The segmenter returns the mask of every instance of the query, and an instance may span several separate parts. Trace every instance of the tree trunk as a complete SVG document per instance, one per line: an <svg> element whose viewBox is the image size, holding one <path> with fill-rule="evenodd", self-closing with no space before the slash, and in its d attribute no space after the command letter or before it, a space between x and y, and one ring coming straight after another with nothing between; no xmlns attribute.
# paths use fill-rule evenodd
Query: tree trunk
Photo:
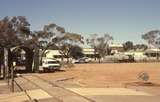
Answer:
<svg viewBox="0 0 160 102"><path fill-rule="evenodd" d="M157 62L159 59L159 54L157 50L156 52Z"/></svg>
<svg viewBox="0 0 160 102"><path fill-rule="evenodd" d="M96 51L94 51L94 58L96 62Z"/></svg>
<svg viewBox="0 0 160 102"><path fill-rule="evenodd" d="M1 79L1 75L2 71L1 73L2 68L1 65L2 65L1 60L2 60L0 56L0 77Z"/></svg>
<svg viewBox="0 0 160 102"><path fill-rule="evenodd" d="M61 61L62 69L64 66L64 58L62 54L61 56Z"/></svg>
<svg viewBox="0 0 160 102"><path fill-rule="evenodd" d="M68 53L64 54L64 57L65 55L67 59L67 63L69 63L69 57L70 57Z"/></svg>
<svg viewBox="0 0 160 102"><path fill-rule="evenodd" d="M41 54L40 55L40 65L42 65L42 59L44 55L46 50L43 50Z"/></svg>
<svg viewBox="0 0 160 102"><path fill-rule="evenodd" d="M101 58L99 58L99 63L101 63Z"/></svg>
<svg viewBox="0 0 160 102"><path fill-rule="evenodd" d="M69 63L69 57L67 55L67 63Z"/></svg>
<svg viewBox="0 0 160 102"><path fill-rule="evenodd" d="M0 51L1 49L0 54L0 78L3 78L3 73L2 75L3 71L3 66L2 68L3 64L3 58L4 54L3 56L3 50L1 48Z"/></svg>
<svg viewBox="0 0 160 102"><path fill-rule="evenodd" d="M40 71L39 70L39 50L36 46L34 54L34 69L32 69L36 72ZM42 55L40 61L41 64L42 59Z"/></svg>
<svg viewBox="0 0 160 102"><path fill-rule="evenodd" d="M159 61L159 53L157 53L157 61Z"/></svg>

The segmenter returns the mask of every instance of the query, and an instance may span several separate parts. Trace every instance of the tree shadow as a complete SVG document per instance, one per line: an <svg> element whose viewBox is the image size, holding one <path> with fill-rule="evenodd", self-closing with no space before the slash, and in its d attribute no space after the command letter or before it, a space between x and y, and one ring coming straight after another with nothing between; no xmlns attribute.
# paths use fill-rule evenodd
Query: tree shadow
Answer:
<svg viewBox="0 0 160 102"><path fill-rule="evenodd" d="M125 83L125 85L135 86L139 86L152 87L160 87L160 84L151 82L133 82L131 83Z"/></svg>

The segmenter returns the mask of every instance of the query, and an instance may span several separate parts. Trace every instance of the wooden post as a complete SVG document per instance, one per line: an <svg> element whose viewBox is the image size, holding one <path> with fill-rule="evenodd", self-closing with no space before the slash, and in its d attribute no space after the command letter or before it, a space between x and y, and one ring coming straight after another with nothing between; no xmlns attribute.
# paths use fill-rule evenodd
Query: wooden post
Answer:
<svg viewBox="0 0 160 102"><path fill-rule="evenodd" d="M2 59L3 61L1 54L0 56L0 78L2 78L2 62L3 64Z"/></svg>
<svg viewBox="0 0 160 102"><path fill-rule="evenodd" d="M16 64L16 62L13 62L13 65L11 69L11 91L14 92L14 71Z"/></svg>
<svg viewBox="0 0 160 102"><path fill-rule="evenodd" d="M1 63L2 65L1 61L0 62L0 79L2 75L2 70ZM2 60L1 58L0 61L1 59Z"/></svg>
<svg viewBox="0 0 160 102"><path fill-rule="evenodd" d="M11 91L14 92L14 65L11 69Z"/></svg>

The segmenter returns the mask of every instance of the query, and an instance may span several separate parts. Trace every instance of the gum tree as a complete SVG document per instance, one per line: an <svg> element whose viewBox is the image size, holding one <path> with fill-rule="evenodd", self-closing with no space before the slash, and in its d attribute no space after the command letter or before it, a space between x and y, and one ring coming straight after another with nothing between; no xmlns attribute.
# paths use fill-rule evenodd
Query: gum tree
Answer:
<svg viewBox="0 0 160 102"><path fill-rule="evenodd" d="M83 44L83 37L79 34L66 32L64 36L60 39L59 38L58 45L57 46L59 51L62 56L62 62L63 60L64 55L66 58L67 56L67 64L69 62L69 58L74 56L72 56L73 51L72 51L74 46L79 46L77 45Z"/></svg>
<svg viewBox="0 0 160 102"><path fill-rule="evenodd" d="M152 30L144 34L142 34L142 40L143 38L146 42L147 40L148 45L149 43L149 48L155 48L159 49L160 47L160 30ZM159 59L159 55L157 52L157 59Z"/></svg>
<svg viewBox="0 0 160 102"><path fill-rule="evenodd" d="M128 41L124 43L123 46L124 50L127 51L135 49L134 48L133 42L132 41Z"/></svg>
<svg viewBox="0 0 160 102"><path fill-rule="evenodd" d="M5 72L6 74L9 70L8 68L8 64L9 62L9 66L11 65L12 59L11 48L19 46L25 46L26 43L29 42L30 38L30 31L29 27L30 25L26 18L23 16L15 16L11 17L6 17L0 20L0 45L1 49L5 49L0 51L4 52L2 53L5 54L4 57L6 60L4 64L6 68ZM8 57L9 59L8 62L7 61Z"/></svg>
<svg viewBox="0 0 160 102"><path fill-rule="evenodd" d="M53 23L51 24L45 25L43 28L43 30L33 32L32 35L32 36L35 40L34 41L36 42L34 42L36 46L35 47L34 53L35 51L34 58L35 56L34 64L35 68L33 69L36 69L36 71L39 66L39 56L40 58L40 63L42 63L42 58L45 54L46 50L56 45L58 40L56 39L60 39L64 36L65 30L64 28L57 25ZM41 52L38 51L41 49Z"/></svg>
<svg viewBox="0 0 160 102"><path fill-rule="evenodd" d="M87 39L87 44L88 44L94 49L95 59L95 61L97 56L99 59L99 63L100 61L100 59L109 53L110 49L109 47L109 43L112 39L113 41L113 37L108 34L104 34L103 36L98 36L98 34L92 34L90 38ZM98 55L98 56L95 55L99 54Z"/></svg>

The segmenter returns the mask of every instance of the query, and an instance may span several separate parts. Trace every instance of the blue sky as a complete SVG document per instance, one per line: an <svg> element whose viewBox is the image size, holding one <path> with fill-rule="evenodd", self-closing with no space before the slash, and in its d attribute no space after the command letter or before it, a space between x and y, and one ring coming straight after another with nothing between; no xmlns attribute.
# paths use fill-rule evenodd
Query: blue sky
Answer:
<svg viewBox="0 0 160 102"><path fill-rule="evenodd" d="M84 36L88 38L89 34L97 33L99 34L108 33L114 37L116 43L117 42L124 42L129 40L134 42L135 43L143 43L143 40L141 39L141 35L151 30L158 29L160 28L160 0L0 0L0 19L1 19L6 16L16 16L20 15L22 16L26 16L29 21L31 25L31 29L33 30L37 30L41 29L44 25L53 22L57 24L58 25L62 26L69 32L81 33Z"/></svg>

